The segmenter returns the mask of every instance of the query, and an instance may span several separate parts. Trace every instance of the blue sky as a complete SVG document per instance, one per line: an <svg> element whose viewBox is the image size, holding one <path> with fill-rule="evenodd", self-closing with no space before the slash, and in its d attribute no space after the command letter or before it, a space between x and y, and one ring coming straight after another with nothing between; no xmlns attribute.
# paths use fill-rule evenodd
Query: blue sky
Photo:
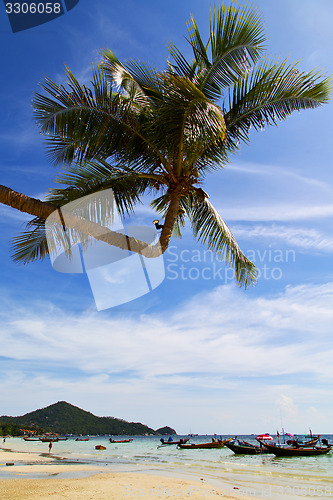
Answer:
<svg viewBox="0 0 333 500"><path fill-rule="evenodd" d="M166 280L153 292L122 306L97 312L87 276L56 273L48 260L24 266L13 263L10 256L10 239L22 230L27 217L8 207L0 206L1 303L0 354L1 414L19 415L63 399L98 415L110 415L132 421L140 421L154 428L168 424L182 433L259 433L284 428L290 432L332 432L333 286L332 254L333 250L333 173L331 165L332 102L320 109L295 114L277 127L253 134L249 145L243 147L224 170L207 178L204 188L210 195L211 201L231 228L244 252L253 259L261 272L257 286L245 291L235 286L226 267L192 239L190 232L186 231L182 240L174 239L165 256ZM161 69L165 66L168 40L185 49L186 22L192 12L203 32L208 30L211 1L125 2L79 0L79 4L64 16L40 27L13 34L3 8L0 12L0 32L2 51L0 136L1 158L1 183L33 197L44 197L59 170L48 162L43 141L32 119L31 98L45 74L59 83L64 81L63 67L66 63L83 84L90 81L92 62L98 63L101 49L110 48L122 60L131 58L145 60ZM262 13L268 38L267 53L294 61L301 60L302 69L321 68L332 75L333 5L330 0L253 1ZM132 223L150 225L155 216L149 205L139 206Z"/></svg>

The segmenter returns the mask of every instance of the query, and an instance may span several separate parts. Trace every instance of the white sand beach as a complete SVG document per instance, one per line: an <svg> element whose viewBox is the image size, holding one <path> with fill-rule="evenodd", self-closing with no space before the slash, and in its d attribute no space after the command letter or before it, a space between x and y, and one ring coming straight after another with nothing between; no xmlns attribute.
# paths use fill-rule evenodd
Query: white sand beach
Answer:
<svg viewBox="0 0 333 500"><path fill-rule="evenodd" d="M101 474L101 467L78 464L53 464L54 458L31 453L0 451L0 472L6 472L6 479L0 479L0 500L45 500L51 498L55 500L61 499L100 500L104 499L111 500L142 498L159 498L168 499L189 498L193 500L200 500L206 498L248 498L245 491L238 489L233 490L227 485L223 488L207 484L205 478L197 481L174 477L144 473L105 472ZM78 473L84 473L84 477L74 477ZM30 479L33 475L38 475L38 479ZM64 473L70 477L61 477Z"/></svg>
<svg viewBox="0 0 333 500"><path fill-rule="evenodd" d="M199 482L160 476L154 476L146 474L138 474L112 473L110 474L96 474L85 478L57 479L6 479L0 480L0 500L7 500L44 500L51 498L56 500L65 499L77 499L84 500L97 499L118 500L128 498L161 498L166 499L189 498L193 500L200 500L204 498L247 498L240 491L236 494Z"/></svg>

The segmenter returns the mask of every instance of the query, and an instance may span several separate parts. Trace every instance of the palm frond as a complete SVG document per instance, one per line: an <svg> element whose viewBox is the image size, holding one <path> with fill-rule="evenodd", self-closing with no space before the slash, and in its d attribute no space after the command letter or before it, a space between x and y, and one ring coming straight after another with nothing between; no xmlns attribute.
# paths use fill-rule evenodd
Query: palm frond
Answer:
<svg viewBox="0 0 333 500"><path fill-rule="evenodd" d="M150 202L151 207L161 216L164 217L169 202L169 198L167 194L163 192L163 194L156 198Z"/></svg>
<svg viewBox="0 0 333 500"><path fill-rule="evenodd" d="M121 89L125 90L133 99L135 103L146 105L158 98L160 98L161 94L159 78L157 70L152 67L146 62L130 60L125 63L121 63L112 51L108 50L102 51L103 59L103 68L106 76L110 81Z"/></svg>
<svg viewBox="0 0 333 500"><path fill-rule="evenodd" d="M226 130L223 113L220 108L206 97L195 84L188 79L177 75L166 74L163 79L164 98L151 121L150 135L154 135L155 140L163 151L168 151L168 156L174 156L178 158L178 164L192 163L192 159L197 156L198 150L224 139Z"/></svg>
<svg viewBox="0 0 333 500"><path fill-rule="evenodd" d="M209 44L209 42L205 45L203 41L199 30L197 24L193 15L192 15L189 22L187 23L187 27L189 35L189 40L188 40L192 47L194 56L194 59L199 70L203 67L208 67L210 64L209 58L207 53L207 49Z"/></svg>
<svg viewBox="0 0 333 500"><path fill-rule="evenodd" d="M35 111L35 117L42 133L49 137L49 155L52 160L57 163L65 161L69 163L73 161L81 162L98 158L106 159L113 154L123 155L124 161L160 161L164 160L154 142L153 137L148 137L145 131L145 122L149 121L149 112L147 116L147 107L139 114L133 107L133 100L124 98L121 94L115 93L108 89L106 78L101 67L94 72L93 91L80 84L67 67L68 89L61 85L58 85L46 78L42 86L48 95L36 94L33 103Z"/></svg>
<svg viewBox="0 0 333 500"><path fill-rule="evenodd" d="M221 62L228 66L232 72L243 74L248 70L251 65L257 62L263 52L266 39L262 17L258 10L252 6L238 6L236 2L232 1L228 4L224 3L220 4L218 10L214 8L210 26L212 59L213 65L217 64L216 69ZM215 71L212 67L211 74Z"/></svg>
<svg viewBox="0 0 333 500"><path fill-rule="evenodd" d="M66 188L52 189L47 197L47 201L57 206L61 206L84 197L104 191L108 189L112 189L114 199L121 215L124 216L134 212L134 206L141 202L141 198L145 192L153 192L160 188L161 181L161 177L155 174L139 174L126 168L115 167L105 162L90 162L83 165L74 165L56 179L61 184L67 186Z"/></svg>
<svg viewBox="0 0 333 500"><path fill-rule="evenodd" d="M292 112L304 109L313 109L321 105L329 100L332 87L332 78L323 78L323 73L315 70L306 73L299 71L296 63L290 64L286 60L281 63L266 59L250 73L235 83L229 95L229 101L230 109L225 116L229 134L231 138L235 137L245 141L248 140L248 133L251 126L261 130L267 125L276 125L278 120L285 120Z"/></svg>
<svg viewBox="0 0 333 500"><path fill-rule="evenodd" d="M15 263L20 263L27 264L36 260L43 260L48 254L48 248L45 227L45 220L34 218L27 226L35 228L23 232L11 239L11 255Z"/></svg>
<svg viewBox="0 0 333 500"><path fill-rule="evenodd" d="M221 3L211 16L209 40L207 46L204 45L193 15L188 28L190 36L190 42L193 48L195 57L198 62L198 68L197 85L210 99L217 99L222 95L223 89L228 87L240 77L244 75L258 60L263 52L265 39L263 22L257 10L252 7L238 7L236 2L232 1L228 4ZM211 60L206 51L209 44L211 48Z"/></svg>
<svg viewBox="0 0 333 500"><path fill-rule="evenodd" d="M225 261L233 267L237 284L246 287L255 282L257 275L257 270L255 266L241 251L235 239L227 225L209 201L206 199L203 201L198 200L193 206L191 219L194 236L200 241L208 246L216 255L225 259Z"/></svg>
<svg viewBox="0 0 333 500"><path fill-rule="evenodd" d="M171 56L175 62L175 64L171 65L172 73L176 73L177 75L185 77L193 81L195 74L196 64L195 62L189 63L177 47L172 43L168 43L168 50Z"/></svg>

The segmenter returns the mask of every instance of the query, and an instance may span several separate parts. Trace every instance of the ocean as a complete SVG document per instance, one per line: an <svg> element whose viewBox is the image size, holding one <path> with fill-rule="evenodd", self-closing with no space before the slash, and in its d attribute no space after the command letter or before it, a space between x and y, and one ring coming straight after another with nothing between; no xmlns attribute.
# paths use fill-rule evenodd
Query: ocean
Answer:
<svg viewBox="0 0 333 500"><path fill-rule="evenodd" d="M211 497L218 492L222 496L230 492L241 497L246 495L251 497L272 499L291 498L333 498L333 450L326 455L310 457L294 457L278 458L273 455L258 455L254 456L236 455L226 447L219 449L197 449L183 450L174 445L161 447L160 438L155 436L122 436L114 439L126 439L132 437L133 441L129 443L110 443L107 436L92 437L87 441L77 441L73 438L53 443L51 455L58 464L79 463L100 466L103 472L143 472L160 475L178 476L203 482L214 486L215 490L211 492ZM48 443L36 442L27 442L20 438L8 438L4 444L0 439L0 448L39 454L48 454ZM213 436L196 436L191 439L191 443L211 442ZM238 436L239 439L255 442L253 436ZM105 446L107 450L95 450L97 444ZM329 442L333 442L333 435L323 435ZM0 477L10 477L5 472L0 471ZM75 476L65 472L62 477ZM28 477L42 477L38 474ZM15 472L13 467L10 478ZM223 440L231 436L222 436ZM183 436L177 436L177 440Z"/></svg>

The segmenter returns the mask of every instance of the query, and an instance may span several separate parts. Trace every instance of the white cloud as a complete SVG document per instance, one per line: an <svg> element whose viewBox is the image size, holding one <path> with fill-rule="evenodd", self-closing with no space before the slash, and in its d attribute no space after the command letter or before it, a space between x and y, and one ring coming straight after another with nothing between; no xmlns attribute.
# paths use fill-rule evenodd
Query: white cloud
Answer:
<svg viewBox="0 0 333 500"><path fill-rule="evenodd" d="M333 187L328 179L323 180L307 176L294 169L275 165L242 162L233 164L225 168L224 172L216 176L214 183L207 178L208 192L212 193L212 201L223 218L227 221L286 221L309 220L332 217L333 213L332 197L333 193ZM221 193L221 184L216 181L223 181L224 188Z"/></svg>
<svg viewBox="0 0 333 500"><path fill-rule="evenodd" d="M277 403L288 419L288 421L293 420L294 420L298 412L298 409L293 399L289 396L285 394L281 394L281 395Z"/></svg>
<svg viewBox="0 0 333 500"><path fill-rule="evenodd" d="M333 283L319 286L311 285L291 286L273 297L257 297L227 286L217 288L211 292L198 295L171 313L142 315L135 319L88 313L78 317L40 303L3 310L0 340L5 349L1 353L8 358L2 384L5 389L4 399L21 392L22 401L28 402L29 386L36 387L46 396L49 390L60 399L78 398L91 408L99 396L104 398L97 405L103 415L109 407L119 416L130 419L135 407L148 416L148 409L157 401L163 408L178 400L196 408L201 415L202 400L211 405L212 394L224 394L235 412L238 406L237 399L255 405L261 392L267 393L266 400L281 407L281 393L293 398L295 406L300 408L294 423L302 421L304 408L327 404L326 398L319 388L330 389L333 377L331 365L333 346L331 327L333 320ZM7 377L12 371L15 375L10 381ZM178 426L184 424L180 415ZM124 402L129 397L132 404ZM165 412L170 416L174 410ZM106 403L109 397L113 404Z"/></svg>
<svg viewBox="0 0 333 500"><path fill-rule="evenodd" d="M254 239L259 240L268 240L271 242L281 242L289 246L301 248L307 250L317 250L325 252L333 252L333 240L332 236L323 233L315 229L281 225L275 224L266 225L262 224L252 225L235 225L232 229L235 237L245 238L254 241Z"/></svg>
<svg viewBox="0 0 333 500"><path fill-rule="evenodd" d="M242 174L257 175L262 179L264 177L276 178L279 182L288 180L292 182L304 184L331 193L333 188L327 183L312 177L308 177L293 170L284 167L271 164L264 164L243 162L232 164L228 169L233 172Z"/></svg>
<svg viewBox="0 0 333 500"><path fill-rule="evenodd" d="M254 206L254 205L231 207L217 207L218 211L226 221L285 221L308 220L332 217L333 215L333 204L318 204L314 205L301 203L293 204L284 202L283 204L273 203L265 204Z"/></svg>

